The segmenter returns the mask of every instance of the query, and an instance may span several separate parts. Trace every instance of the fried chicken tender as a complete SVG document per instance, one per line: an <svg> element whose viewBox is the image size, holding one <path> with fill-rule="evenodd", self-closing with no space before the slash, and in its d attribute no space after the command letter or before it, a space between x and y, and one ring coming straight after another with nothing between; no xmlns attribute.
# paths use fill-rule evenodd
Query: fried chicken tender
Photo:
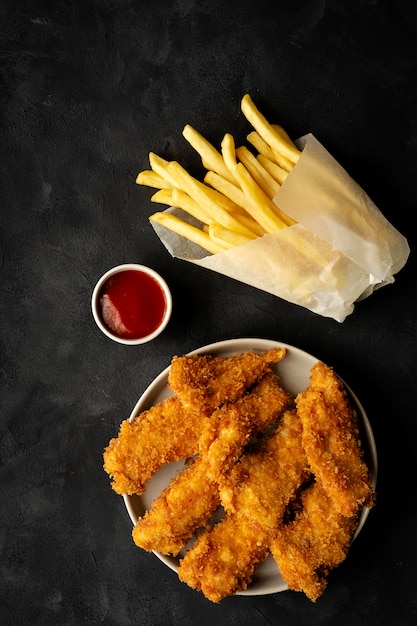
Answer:
<svg viewBox="0 0 417 626"><path fill-rule="evenodd" d="M110 441L104 452L104 469L112 479L111 487L117 494L140 495L145 491L147 482L159 467L167 463L180 460L193 455L198 451L198 442L206 418L223 403L236 401L247 389L261 378L265 372L270 371L273 363L285 357L286 349L274 349L259 355L252 352L228 358L203 356L189 357L173 357L169 377L174 391L178 388L179 393L163 401L143 412L133 420L124 420L121 425L118 436ZM202 406L198 404L200 398L204 399Z"/></svg>
<svg viewBox="0 0 417 626"><path fill-rule="evenodd" d="M352 516L364 506L372 507L375 500L367 466L363 459L357 416L348 398L346 390L332 369L319 361L311 368L310 386L296 397L296 404L303 428L303 443L312 472L343 515Z"/></svg>
<svg viewBox="0 0 417 626"><path fill-rule="evenodd" d="M165 554L177 555L196 530L205 525L220 503L217 480L221 473L226 471L239 457L251 434L272 424L282 410L290 401L290 395L279 386L277 376L272 372L264 377L255 387L234 403L225 405L206 420L206 430L209 430L213 419L217 425L216 432L217 438L206 451L200 448L200 454L189 467L182 471L154 501L151 508L142 519L138 520L133 532L133 538L136 545L148 550L156 550Z"/></svg>
<svg viewBox="0 0 417 626"><path fill-rule="evenodd" d="M136 545L148 551L154 550L166 554L177 555L187 543L193 533L206 523L219 506L220 500L217 484L207 478L204 458L197 457L192 463L173 479L169 485L154 501L150 510L145 513L144 517L139 518L133 530L132 536Z"/></svg>
<svg viewBox="0 0 417 626"><path fill-rule="evenodd" d="M104 452L104 468L112 480L112 488L119 494L143 494L147 482L159 467L172 461L186 460L186 466L154 500L151 507L137 522L132 533L134 543L143 549L179 557L178 577L215 603L248 587L257 567L272 553L284 579L290 589L303 591L314 603L326 588L328 573L345 559L358 523L361 509L375 505L375 495L361 445L358 418L343 384L330 367L320 362L311 368L309 387L294 399L281 385L273 366L286 356L286 348L277 348L259 354L252 351L230 357L200 355L173 357L168 377L168 386L174 395L142 413L134 419L122 422L117 438L111 440Z"/></svg>
<svg viewBox="0 0 417 626"><path fill-rule="evenodd" d="M179 578L191 587L202 591L207 598L216 603L223 598L247 587L257 566L269 556L271 542L282 520L288 502L303 480L307 463L301 444L301 427L296 411L287 411L278 430L273 434L256 450L246 453L220 485L221 499L227 514L217 525L202 534L180 562L178 573Z"/></svg>
<svg viewBox="0 0 417 626"><path fill-rule="evenodd" d="M261 446L245 454L241 459L221 481L219 487L222 505L227 512L249 517L260 525L274 530L280 525L287 505L295 492L310 473L307 459L302 444L302 427L295 408L285 412L276 431L263 442Z"/></svg>
<svg viewBox="0 0 417 626"><path fill-rule="evenodd" d="M234 403L224 405L215 411L206 423L199 441L199 453L205 457L207 469L207 474L212 480L219 481L221 476L227 472L239 458L251 438L269 427L276 422L282 412L292 403L292 396L280 386L278 376L272 371L263 377L252 389L252 390Z"/></svg>
<svg viewBox="0 0 417 626"><path fill-rule="evenodd" d="M326 492L320 483L314 483L303 492L302 499L302 512L289 524L279 529L276 537L271 544L271 551L278 565L282 577L290 589L304 592L314 603L322 594L327 584L327 576L330 570L338 566L345 559L358 523L358 515L347 517L341 514L334 500Z"/></svg>
<svg viewBox="0 0 417 626"><path fill-rule="evenodd" d="M228 515L219 523L202 534L191 549L180 563L178 570L179 579L187 584L192 588L202 591L206 598L216 603L228 596L233 595L239 590L246 589L252 578L256 567L268 557L270 551L269 546L269 538L262 529L248 518L235 515Z"/></svg>
<svg viewBox="0 0 417 626"><path fill-rule="evenodd" d="M177 461L195 454L198 448L198 442L204 423L205 418L196 413L191 413L185 409L179 399L174 396L164 400L150 409L143 412L133 420L126 420L122 422L117 439L113 438L104 452L104 469L112 479L112 489L119 494L142 494L146 489L145 483L154 474L157 469L168 462Z"/></svg>
<svg viewBox="0 0 417 626"><path fill-rule="evenodd" d="M232 357L215 357L208 355L176 356L172 359L168 380L168 385L179 398L186 408L209 416L213 411L225 403L235 402L245 391L249 387L258 381L266 373L271 370L273 364L278 362L286 356L286 348L278 348L266 351L260 354L250 351Z"/></svg>

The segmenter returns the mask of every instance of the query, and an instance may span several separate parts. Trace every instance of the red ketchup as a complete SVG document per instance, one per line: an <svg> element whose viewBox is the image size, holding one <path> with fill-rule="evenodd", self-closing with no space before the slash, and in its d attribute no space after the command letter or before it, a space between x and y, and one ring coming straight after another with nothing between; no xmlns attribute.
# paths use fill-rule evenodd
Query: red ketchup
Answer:
<svg viewBox="0 0 417 626"><path fill-rule="evenodd" d="M99 296L102 319L111 332L124 339L139 339L147 336L154 332L162 322L167 306L165 295L160 285L153 277L142 271L133 269L118 272L109 278L102 287Z"/></svg>

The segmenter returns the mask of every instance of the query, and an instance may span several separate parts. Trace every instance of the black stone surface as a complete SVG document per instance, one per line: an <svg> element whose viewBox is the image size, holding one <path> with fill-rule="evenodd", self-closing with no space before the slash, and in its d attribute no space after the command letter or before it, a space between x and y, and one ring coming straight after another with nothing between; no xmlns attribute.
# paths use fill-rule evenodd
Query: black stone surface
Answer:
<svg viewBox="0 0 417 626"><path fill-rule="evenodd" d="M67 0L3 0L0 4L1 207L0 212L0 624L212 625L409 625L417 623L415 463L417 387L415 381L417 342L415 234L417 159L417 8L412 1L231 1ZM149 383L176 355L217 340L250 336L276 339L298 346L334 366L356 392L369 414L379 453L378 502L344 564L332 573L325 594L314 605L300 593L286 592L268 596L227 598L217 606L186 586L153 555L137 550L131 539L131 524L121 499L111 490L102 466L102 452ZM148 151L179 160L197 174L200 162L180 134L188 122L216 144L227 131L242 142L248 129L238 105L248 91L268 117L283 124L293 137L312 131L367 192L391 222L408 238L412 255L395 282L361 303L342 325L240 283L170 257L148 224L150 190L134 185L137 172L148 167ZM169 327L154 343L132 348L113 343L98 331L90 312L90 297L96 281L109 268L124 261L150 264L166 278L172 288L175 310Z"/></svg>

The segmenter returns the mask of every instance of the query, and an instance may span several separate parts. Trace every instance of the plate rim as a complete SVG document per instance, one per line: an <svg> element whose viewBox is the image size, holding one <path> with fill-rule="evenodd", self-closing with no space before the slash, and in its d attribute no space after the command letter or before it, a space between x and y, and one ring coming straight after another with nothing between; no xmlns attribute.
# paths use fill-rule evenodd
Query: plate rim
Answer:
<svg viewBox="0 0 417 626"><path fill-rule="evenodd" d="M253 349L256 353L273 348L283 347L302 357L318 362L319 358L296 346L281 341L262 338L245 337L222 340L210 343L187 352L187 356L199 354L212 354L221 356L223 352L240 353ZM351 397L361 421L371 462L369 468L373 489L376 489L378 470L378 457L375 439L370 422L364 407L355 393L342 377L338 375ZM171 365L168 365L153 379L140 396L132 410L128 419L132 420L144 410L152 404L145 401L157 390L163 382L167 381ZM288 590L288 586L281 578L273 588L266 590L259 589L259 584L252 587L248 585L247 589L237 591L236 595L249 596L268 595ZM131 496L123 494L123 500L132 524L135 525L137 518L132 502L132 498L141 496ZM178 568L175 562L176 558L161 554L157 551L151 552L172 571L177 572ZM365 506L361 512L359 523L352 539L352 543L362 531L371 509ZM166 396L174 395L166 385ZM247 346L242 349L242 345Z"/></svg>

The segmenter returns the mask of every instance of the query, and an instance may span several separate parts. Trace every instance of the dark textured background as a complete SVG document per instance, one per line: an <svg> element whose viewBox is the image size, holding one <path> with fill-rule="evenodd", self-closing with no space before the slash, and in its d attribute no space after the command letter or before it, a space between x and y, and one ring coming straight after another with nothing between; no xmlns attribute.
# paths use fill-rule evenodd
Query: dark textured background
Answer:
<svg viewBox="0 0 417 626"><path fill-rule="evenodd" d="M1 0L0 7L1 145L0 160L0 370L0 624L210 625L408 625L417 623L415 462L417 387L415 381L417 342L415 235L417 164L417 5L411 1L218 1ZM332 364L358 394L372 422L379 453L378 504L344 564L331 574L327 590L315 606L301 594L289 592L268 596L228 598L217 606L186 586L153 555L138 550L131 541L131 524L121 498L112 492L102 466L102 452L149 383L169 362L172 356L218 340L247 336L277 339L297 346ZM184 124L191 123L216 145L227 131L242 142L248 127L240 112L240 98L248 91L268 118L283 124L293 137L312 131L368 193L392 223L408 238L412 252L408 263L395 282L361 303L343 324L320 317L243 284L171 258L148 225L150 190L134 185L137 172L148 167L147 154L151 150L167 158L177 158L194 173L200 173L199 160L180 135ZM122 262L144 262L162 273L172 288L175 309L169 328L154 343L132 348L113 343L97 330L89 309L93 285L104 271Z"/></svg>

